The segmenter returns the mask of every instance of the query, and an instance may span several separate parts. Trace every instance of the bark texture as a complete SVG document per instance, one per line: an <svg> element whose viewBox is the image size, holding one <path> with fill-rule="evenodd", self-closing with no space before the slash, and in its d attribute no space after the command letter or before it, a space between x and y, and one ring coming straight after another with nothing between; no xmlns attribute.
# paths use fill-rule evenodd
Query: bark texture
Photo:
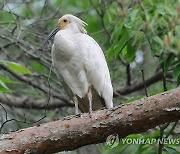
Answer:
<svg viewBox="0 0 180 154"><path fill-rule="evenodd" d="M1 135L0 140L0 154L29 153L45 153L49 154L55 152L66 150L72 150L85 145L91 144L100 143L105 141L108 135L118 133L120 138L121 138L133 133L141 133L147 130L156 126L167 122L174 121L180 119L180 88L176 88L176 89L160 94L146 98L144 98L126 105L118 106L107 110L107 109L100 110L93 112L90 117L89 114L85 113L80 116L73 116L67 117L63 120L59 120L32 127L7 134Z"/></svg>

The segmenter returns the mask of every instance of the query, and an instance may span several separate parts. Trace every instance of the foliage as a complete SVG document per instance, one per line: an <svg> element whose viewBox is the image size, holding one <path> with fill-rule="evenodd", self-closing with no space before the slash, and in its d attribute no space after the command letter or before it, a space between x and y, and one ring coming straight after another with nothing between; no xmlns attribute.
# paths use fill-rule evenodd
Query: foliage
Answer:
<svg viewBox="0 0 180 154"><path fill-rule="evenodd" d="M180 75L177 70L179 70L180 58L180 20L178 20L179 14L180 14L179 9L178 1L173 1L175 0L170 1L166 0L156 1L152 0L148 1L144 0L136 4L132 7L128 8L131 2L132 1L127 1L121 4L121 7L117 7L117 12L115 12L118 17L113 21L116 25L113 31L113 36L114 40L108 51L107 61L113 58L117 58L120 55L129 62L131 62L134 60L136 51L142 48L142 46L149 44L151 48L152 56L158 56L160 64L162 64L164 68L164 74L166 74L169 69L174 68L174 80L177 81L177 85L180 85L179 81Z"/></svg>
<svg viewBox="0 0 180 154"><path fill-rule="evenodd" d="M31 74L31 71L24 66L14 62L0 60L0 64L3 64L10 68L12 70L19 73L27 74ZM11 90L7 87L5 83L7 83L11 84L16 83L16 82L10 79L6 78L2 76L0 76L0 92L12 92L12 90Z"/></svg>

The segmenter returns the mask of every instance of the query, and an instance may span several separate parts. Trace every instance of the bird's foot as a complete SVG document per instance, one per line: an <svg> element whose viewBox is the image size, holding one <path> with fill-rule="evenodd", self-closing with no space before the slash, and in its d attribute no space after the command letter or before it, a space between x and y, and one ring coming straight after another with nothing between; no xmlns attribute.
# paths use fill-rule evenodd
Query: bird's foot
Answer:
<svg viewBox="0 0 180 154"><path fill-rule="evenodd" d="M64 117L63 120L68 120L72 119L73 115L71 115Z"/></svg>
<svg viewBox="0 0 180 154"><path fill-rule="evenodd" d="M91 110L88 112L89 114L90 119L92 116L92 110Z"/></svg>
<svg viewBox="0 0 180 154"><path fill-rule="evenodd" d="M75 116L77 117L81 117L81 113L76 113Z"/></svg>

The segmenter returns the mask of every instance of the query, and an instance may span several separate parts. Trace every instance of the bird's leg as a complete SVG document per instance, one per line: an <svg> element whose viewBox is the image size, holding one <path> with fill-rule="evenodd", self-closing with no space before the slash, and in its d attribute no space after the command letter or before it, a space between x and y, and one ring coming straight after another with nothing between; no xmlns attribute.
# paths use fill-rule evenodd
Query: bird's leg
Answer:
<svg viewBox="0 0 180 154"><path fill-rule="evenodd" d="M75 115L78 115L78 99L76 95L73 96L73 101L75 104Z"/></svg>
<svg viewBox="0 0 180 154"><path fill-rule="evenodd" d="M92 111L92 93L91 86L89 86L87 95L89 103L89 112L91 115Z"/></svg>

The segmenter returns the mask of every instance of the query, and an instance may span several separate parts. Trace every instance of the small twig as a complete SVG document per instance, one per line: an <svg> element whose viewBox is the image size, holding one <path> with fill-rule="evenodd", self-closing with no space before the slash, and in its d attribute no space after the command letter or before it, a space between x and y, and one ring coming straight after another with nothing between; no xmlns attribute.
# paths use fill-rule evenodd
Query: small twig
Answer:
<svg viewBox="0 0 180 154"><path fill-rule="evenodd" d="M42 9L41 16L42 17L45 10L47 6L47 0L45 0L44 5Z"/></svg>
<svg viewBox="0 0 180 154"><path fill-rule="evenodd" d="M50 78L52 70L53 65L51 63L51 65L48 76L48 89L49 87L48 92L48 100L45 111L45 118L46 116L46 115L48 107L50 101L51 95L51 91Z"/></svg>
<svg viewBox="0 0 180 154"><path fill-rule="evenodd" d="M3 109L5 113L5 120L2 124L0 128L0 135L2 130L2 129L6 123L11 122L9 121L14 121L22 123L27 123L26 120L25 113L24 116L24 121L19 120L12 118L13 119L8 119L8 114L5 108L1 103L0 105ZM31 122L30 124L32 124Z"/></svg>
<svg viewBox="0 0 180 154"><path fill-rule="evenodd" d="M8 119L8 115L6 110L4 106L0 103L0 105L3 109L5 113L5 119Z"/></svg>
<svg viewBox="0 0 180 154"><path fill-rule="evenodd" d="M165 137L166 138L170 137L169 136L169 134L170 136L177 125L179 121L178 119L176 122L175 120L175 122L171 128L168 133Z"/></svg>
<svg viewBox="0 0 180 154"><path fill-rule="evenodd" d="M52 70L52 63L49 71L48 80L48 89L49 87L48 92L48 97L46 107L44 112L44 116L38 120L32 123L36 123L44 119L44 117L45 119L47 115L47 111L50 100L51 96L51 88L50 81L50 77Z"/></svg>
<svg viewBox="0 0 180 154"><path fill-rule="evenodd" d="M167 91L166 78L166 76L164 72L164 63L162 63L161 66L163 73L162 79L163 81L163 86L164 92Z"/></svg>
<svg viewBox="0 0 180 154"><path fill-rule="evenodd" d="M126 82L126 86L130 86L131 84L131 75L130 64L127 64L126 67L126 74L127 78Z"/></svg>
<svg viewBox="0 0 180 154"><path fill-rule="evenodd" d="M176 85L177 82L171 79L166 79L166 82L173 83L175 83Z"/></svg>
<svg viewBox="0 0 180 154"><path fill-rule="evenodd" d="M104 16L105 15L101 16L101 23L103 28L107 34L110 39L111 41L112 39L111 40L112 37L110 33L107 29L104 22Z"/></svg>
<svg viewBox="0 0 180 154"><path fill-rule="evenodd" d="M142 80L141 82L137 81L133 81L133 83L129 86L128 87L126 86L122 88L118 88L120 89L116 90L116 93L114 93L114 97L115 97L119 96L115 94L117 93L121 95L124 95L132 93L140 90L144 88L144 83ZM163 72L162 71L158 71L150 77L145 80L146 84L146 87L150 87L149 86L160 81L162 81ZM167 78L172 78L172 72L167 72Z"/></svg>
<svg viewBox="0 0 180 154"><path fill-rule="evenodd" d="M27 122L27 120L25 114L24 115L24 121L19 120L12 118L13 119L8 119L8 115L6 110L2 104L0 104L1 107L2 105L2 107L5 112L5 120L2 124L0 128L0 133L1 135L1 131L5 124L11 121L14 121L22 123L31 124L37 123L45 118L46 118L47 114L48 105L50 101L50 95L51 97L50 92L51 87L50 84L50 77L52 70L52 65L51 65L48 77L48 88L49 86L48 97L47 104L45 109L44 116L36 121L34 122Z"/></svg>
<svg viewBox="0 0 180 154"><path fill-rule="evenodd" d="M111 40L112 37L110 33L107 29L105 25L104 18L105 13L106 9L105 6L103 9L99 3L100 9L101 10L100 12L96 6L94 6L94 5L92 1L93 0L89 0L89 1L96 11L99 16L101 20L101 24L103 28L107 34L111 41L112 39ZM105 4L104 3L104 5L105 5Z"/></svg>
<svg viewBox="0 0 180 154"><path fill-rule="evenodd" d="M150 47L151 51L153 51L153 47L151 46L153 46L148 36L145 31L141 31L144 33L145 37L147 40ZM155 54L155 56L156 56L156 55ZM159 57L158 56L158 58L159 58Z"/></svg>
<svg viewBox="0 0 180 154"><path fill-rule="evenodd" d="M160 136L159 137L160 141L162 141L163 140L164 130L169 126L170 122L167 123L163 126L159 126L160 130ZM164 146L163 142L160 142L159 143L158 154L162 154L162 151Z"/></svg>
<svg viewBox="0 0 180 154"><path fill-rule="evenodd" d="M0 68L1 68L6 71L10 73L12 75L19 80L28 84L35 88L36 88L42 91L47 94L48 94L48 88L44 85L39 85L31 79L26 77L26 76L20 74L15 72L16 71L14 71L10 69L5 65L4 64L0 64ZM62 96L58 95L58 93L53 91L52 96L55 98L57 98L67 103L69 103L69 100Z"/></svg>
<svg viewBox="0 0 180 154"><path fill-rule="evenodd" d="M89 0L90 3L94 8L99 16L101 16L101 14L97 8L93 3L92 0Z"/></svg>
<svg viewBox="0 0 180 154"><path fill-rule="evenodd" d="M119 55L118 57L122 64L126 66L127 65L129 64Z"/></svg>
<svg viewBox="0 0 180 154"><path fill-rule="evenodd" d="M144 84L144 88L146 96L147 98L148 96L146 83L144 76L144 71L142 70L141 69L143 82Z"/></svg>

